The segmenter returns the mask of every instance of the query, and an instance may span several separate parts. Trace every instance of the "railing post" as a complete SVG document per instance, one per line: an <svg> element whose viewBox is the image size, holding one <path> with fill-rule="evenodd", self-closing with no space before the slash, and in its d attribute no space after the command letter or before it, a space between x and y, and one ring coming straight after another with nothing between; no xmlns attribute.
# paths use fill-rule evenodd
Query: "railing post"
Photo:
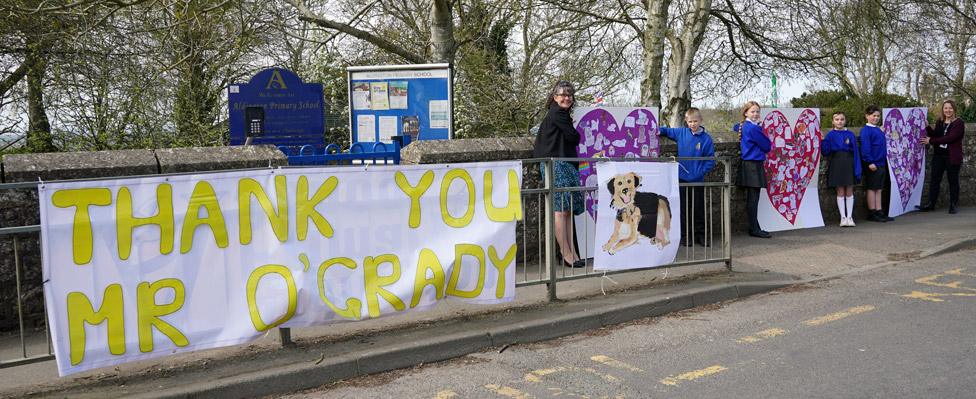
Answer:
<svg viewBox="0 0 976 399"><path fill-rule="evenodd" d="M290 328L285 328L279 327L278 329L282 348L283 347L289 347L294 346L294 342L292 341L290 332Z"/></svg>
<svg viewBox="0 0 976 399"><path fill-rule="evenodd" d="M556 284L556 270L554 265L558 264L554 261L555 255L554 214L553 210L554 206L554 160L551 158L543 162L546 193L545 208L545 231L546 237L545 254L546 270L548 271L549 281L547 284L548 292L548 301L554 301L557 299Z"/></svg>
<svg viewBox="0 0 976 399"><path fill-rule="evenodd" d="M730 272L732 269L731 236L731 169L731 163L729 159L725 159L723 163L725 167L725 185L723 186L722 211L723 239L723 253L725 260L726 267Z"/></svg>
<svg viewBox="0 0 976 399"><path fill-rule="evenodd" d="M21 275L20 271L21 267L18 248L19 244L17 235L13 235L13 247L15 271L15 278L17 301L16 299L17 306L19 331L22 350L22 357L27 358L23 317L21 284Z"/></svg>

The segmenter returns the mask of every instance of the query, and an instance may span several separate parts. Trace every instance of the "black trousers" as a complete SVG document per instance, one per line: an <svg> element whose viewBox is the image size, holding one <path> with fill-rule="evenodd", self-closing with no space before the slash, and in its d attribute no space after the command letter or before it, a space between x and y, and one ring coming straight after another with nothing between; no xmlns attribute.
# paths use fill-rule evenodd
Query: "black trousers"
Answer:
<svg viewBox="0 0 976 399"><path fill-rule="evenodd" d="M681 203L682 233L682 239L685 240L690 237L699 242L704 242L705 236L705 219L704 221L705 204L704 199L705 187L698 186L692 187L682 187L680 199ZM682 179L680 182L685 183Z"/></svg>
<svg viewBox="0 0 976 399"><path fill-rule="evenodd" d="M941 181L944 173L948 175L950 204L958 204L959 196L959 177L961 165L953 165L949 164L948 156L936 155L932 157L931 178L929 188L929 204L935 205L939 197L941 186Z"/></svg>
<svg viewBox="0 0 976 399"><path fill-rule="evenodd" d="M749 221L749 232L759 232L761 229L758 220L758 205L761 189L756 187L747 187L747 209Z"/></svg>

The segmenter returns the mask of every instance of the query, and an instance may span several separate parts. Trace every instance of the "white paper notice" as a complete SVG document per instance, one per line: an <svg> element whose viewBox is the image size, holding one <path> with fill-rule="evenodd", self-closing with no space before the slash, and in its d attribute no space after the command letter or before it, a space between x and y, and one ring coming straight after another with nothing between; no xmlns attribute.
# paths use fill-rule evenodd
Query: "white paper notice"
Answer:
<svg viewBox="0 0 976 399"><path fill-rule="evenodd" d="M398 117L394 116L379 116L379 131L380 141L386 143L392 143L393 136L397 135L398 121Z"/></svg>
<svg viewBox="0 0 976 399"><path fill-rule="evenodd" d="M357 118L357 142L376 142L376 119L375 115L359 115Z"/></svg>
<svg viewBox="0 0 976 399"><path fill-rule="evenodd" d="M449 101L445 100L433 100L429 102L430 124L430 128L435 129L447 129L450 124Z"/></svg>
<svg viewBox="0 0 976 399"><path fill-rule="evenodd" d="M376 110L386 110L390 109L388 90L388 82L372 82L370 85L370 101L371 109Z"/></svg>
<svg viewBox="0 0 976 399"><path fill-rule="evenodd" d="M360 82L353 85L352 95L353 103L353 110L366 110L370 109L370 84L366 82Z"/></svg>

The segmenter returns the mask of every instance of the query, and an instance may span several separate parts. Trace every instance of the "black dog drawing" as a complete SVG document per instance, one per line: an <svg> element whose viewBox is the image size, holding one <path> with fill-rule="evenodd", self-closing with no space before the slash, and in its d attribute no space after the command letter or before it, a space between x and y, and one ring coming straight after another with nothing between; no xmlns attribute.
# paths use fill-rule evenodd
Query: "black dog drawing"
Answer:
<svg viewBox="0 0 976 399"><path fill-rule="evenodd" d="M669 236L672 215L668 198L659 194L648 192L638 192L637 189L640 185L640 177L633 172L614 176L607 184L607 188L612 197L610 207L617 210L613 231L609 241L602 247L603 251L611 255L637 242L640 235L649 238L652 244L662 249L670 243Z"/></svg>

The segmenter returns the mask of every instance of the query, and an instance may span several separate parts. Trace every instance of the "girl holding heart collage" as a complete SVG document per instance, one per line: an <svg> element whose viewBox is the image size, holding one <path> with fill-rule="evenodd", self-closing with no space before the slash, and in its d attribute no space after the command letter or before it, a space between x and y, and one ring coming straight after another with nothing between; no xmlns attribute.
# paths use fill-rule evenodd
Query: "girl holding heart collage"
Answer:
<svg viewBox="0 0 976 399"><path fill-rule="evenodd" d="M840 111L833 113L831 117L832 130L822 140L821 151L827 162L827 186L836 188L841 227L853 227L854 186L863 176L870 221L886 222L895 220L882 212L882 192L888 173L886 166L887 156L886 134L880 129L881 108L871 105L864 110L866 125L862 127L859 139L846 127L847 115ZM917 208L922 211L933 211L938 196L943 173L948 175L950 200L948 213L953 214L958 213L959 185L959 173L962 161L962 141L965 128L962 120L957 117L953 100L947 100L942 103L941 114L934 127L926 126L926 135L920 139L921 144L935 146L932 162L928 201ZM763 132L759 119L760 107L756 101L749 101L742 108L743 121L732 128L739 133L742 162L738 183L747 190L747 209L750 235L762 238L771 238L770 234L759 227L757 212L760 189L766 187L763 165L766 153L770 152L770 141Z"/></svg>

